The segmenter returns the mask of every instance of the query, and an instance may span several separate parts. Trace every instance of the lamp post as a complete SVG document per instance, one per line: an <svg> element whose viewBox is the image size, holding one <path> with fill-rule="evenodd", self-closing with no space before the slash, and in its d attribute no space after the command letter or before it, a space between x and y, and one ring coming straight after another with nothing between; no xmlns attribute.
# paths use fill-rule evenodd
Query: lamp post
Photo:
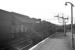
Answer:
<svg viewBox="0 0 75 50"><path fill-rule="evenodd" d="M73 9L74 5L70 2L65 2L65 6L66 5L69 3L71 6L71 27L72 39L72 46L74 49L74 42L73 31Z"/></svg>

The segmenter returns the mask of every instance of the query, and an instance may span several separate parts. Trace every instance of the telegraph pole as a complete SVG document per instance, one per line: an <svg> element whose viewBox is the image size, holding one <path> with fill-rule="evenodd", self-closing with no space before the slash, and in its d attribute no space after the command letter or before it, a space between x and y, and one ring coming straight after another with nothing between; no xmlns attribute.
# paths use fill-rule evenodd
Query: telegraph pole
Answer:
<svg viewBox="0 0 75 50"><path fill-rule="evenodd" d="M67 23L68 19L68 17L66 18L63 16L61 17L60 17L63 21L64 33L65 37L66 35L66 23ZM66 20L67 20L66 22L65 19Z"/></svg>
<svg viewBox="0 0 75 50"><path fill-rule="evenodd" d="M65 16L59 17L59 15L56 15L58 16L54 16L58 18L59 23L63 23L64 30L64 34L66 37L66 23L68 23L64 20L68 19L67 20L69 19L64 17ZM60 22L59 19L60 17L63 21L64 22Z"/></svg>
<svg viewBox="0 0 75 50"><path fill-rule="evenodd" d="M74 42L73 31L73 9L74 5L70 2L65 2L65 6L66 5L69 3L71 6L71 27L72 39L72 48L74 48Z"/></svg>

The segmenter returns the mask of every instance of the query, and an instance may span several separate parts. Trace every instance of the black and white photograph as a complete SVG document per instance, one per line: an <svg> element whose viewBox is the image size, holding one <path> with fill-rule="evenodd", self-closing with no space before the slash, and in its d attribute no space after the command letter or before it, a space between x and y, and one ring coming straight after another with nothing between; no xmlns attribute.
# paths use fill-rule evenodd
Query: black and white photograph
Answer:
<svg viewBox="0 0 75 50"><path fill-rule="evenodd" d="M74 15L75 11L75 0L0 0L0 50L75 50L75 13Z"/></svg>

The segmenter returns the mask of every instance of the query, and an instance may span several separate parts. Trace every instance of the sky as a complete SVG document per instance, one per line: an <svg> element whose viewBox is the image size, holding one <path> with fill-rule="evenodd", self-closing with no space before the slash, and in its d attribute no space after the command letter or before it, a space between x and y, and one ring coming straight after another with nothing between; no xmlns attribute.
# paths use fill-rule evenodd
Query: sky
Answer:
<svg viewBox="0 0 75 50"><path fill-rule="evenodd" d="M72 21L70 20L71 19L71 14L70 14L71 5L69 4L67 6L65 6L65 2L72 2L75 5L75 0L0 0L0 9L7 10L7 11L13 11L13 12L16 12L24 15L30 16L31 18L37 18L38 20L39 18L43 20L45 20L55 24L62 25L62 19L58 20L58 18L53 16L57 16L59 14L60 17L62 17L62 14L66 18L67 17L70 19L68 21L66 21L67 22L67 24L70 24L70 21ZM75 15L73 14L73 17L74 17L73 19L75 18ZM74 11L73 12L75 12L75 8L73 8ZM75 21L75 20L74 21ZM59 22L60 21L60 22ZM75 22L74 23L75 23Z"/></svg>

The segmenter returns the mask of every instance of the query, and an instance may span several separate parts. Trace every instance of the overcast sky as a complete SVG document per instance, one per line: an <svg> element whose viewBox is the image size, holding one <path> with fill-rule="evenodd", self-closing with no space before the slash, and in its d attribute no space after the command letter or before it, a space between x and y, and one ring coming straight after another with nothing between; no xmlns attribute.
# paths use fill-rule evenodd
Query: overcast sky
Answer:
<svg viewBox="0 0 75 50"><path fill-rule="evenodd" d="M33 17L36 18L41 18L43 20L49 21L56 24L62 24L60 23L59 23L57 18L53 17L56 16L58 13L61 18L63 12L64 17L69 17L69 22L67 23L70 23L70 5L69 3L66 7L65 4L64 6L65 2L72 2L75 6L75 0L0 0L0 9L7 10L8 11L12 11L22 14L27 15L33 18ZM74 11L75 13L75 9L74 7ZM75 16L75 15L74 14L74 16Z"/></svg>

